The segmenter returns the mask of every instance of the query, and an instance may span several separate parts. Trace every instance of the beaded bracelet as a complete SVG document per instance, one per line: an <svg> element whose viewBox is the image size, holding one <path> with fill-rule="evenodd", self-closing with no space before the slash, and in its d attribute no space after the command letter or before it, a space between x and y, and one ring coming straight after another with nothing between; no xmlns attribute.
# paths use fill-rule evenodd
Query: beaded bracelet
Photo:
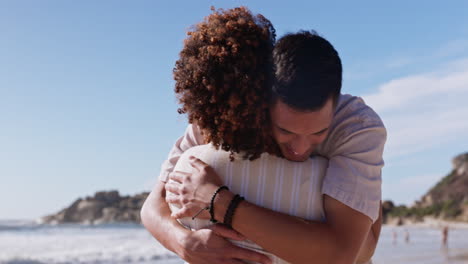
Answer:
<svg viewBox="0 0 468 264"><path fill-rule="evenodd" d="M231 226L234 213L238 206L240 202L244 200L244 197L243 197L238 194L236 194L230 203L224 217L224 222L223 222L227 227L232 228L232 226Z"/></svg>
<svg viewBox="0 0 468 264"><path fill-rule="evenodd" d="M220 191L224 190L224 189L228 190L230 189L226 186L221 186L216 190L211 199L209 210L210 216L210 221L213 223L217 223L217 221L214 216L214 202L215 198Z"/></svg>

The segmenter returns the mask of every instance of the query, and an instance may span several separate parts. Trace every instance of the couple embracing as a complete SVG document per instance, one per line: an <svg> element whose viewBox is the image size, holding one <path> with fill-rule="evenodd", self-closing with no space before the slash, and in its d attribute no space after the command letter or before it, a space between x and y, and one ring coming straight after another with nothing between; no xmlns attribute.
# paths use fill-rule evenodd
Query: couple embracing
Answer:
<svg viewBox="0 0 468 264"><path fill-rule="evenodd" d="M359 97L341 94L342 78L342 66L338 53L328 41L313 31L301 31L283 36L277 41L271 22L261 15L254 15L245 7L226 10L216 10L193 28L189 33L174 69L176 95L181 105L179 112L187 114L189 123L184 135L177 141L163 165L159 181L146 200L141 212L143 224L160 243L189 263L370 263L380 234L381 222L381 170L384 164L382 157L386 136L386 130L379 116Z"/></svg>

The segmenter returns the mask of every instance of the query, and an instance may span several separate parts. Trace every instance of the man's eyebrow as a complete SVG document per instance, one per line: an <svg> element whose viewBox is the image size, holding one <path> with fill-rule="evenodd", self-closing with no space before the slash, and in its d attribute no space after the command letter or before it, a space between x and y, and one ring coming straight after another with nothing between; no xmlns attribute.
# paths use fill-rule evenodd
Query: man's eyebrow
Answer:
<svg viewBox="0 0 468 264"><path fill-rule="evenodd" d="M315 135L323 133L329 129L329 127L328 127L326 128L325 128L318 132L314 133L313 134Z"/></svg>
<svg viewBox="0 0 468 264"><path fill-rule="evenodd" d="M312 135L317 135L323 133L329 129L329 127L327 127L317 132L309 134ZM297 133L295 133L290 131L279 126L280 125L275 124L276 127L281 130L288 133L295 134Z"/></svg>
<svg viewBox="0 0 468 264"><path fill-rule="evenodd" d="M283 128L278 125L275 124L276 127L281 130L288 133L294 134L296 134L288 130Z"/></svg>

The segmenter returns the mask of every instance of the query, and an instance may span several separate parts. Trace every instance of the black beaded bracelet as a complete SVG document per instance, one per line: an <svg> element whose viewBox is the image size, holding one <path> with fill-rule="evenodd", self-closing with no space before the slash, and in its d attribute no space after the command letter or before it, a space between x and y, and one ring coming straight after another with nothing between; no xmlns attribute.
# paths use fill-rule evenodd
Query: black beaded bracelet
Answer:
<svg viewBox="0 0 468 264"><path fill-rule="evenodd" d="M238 194L236 194L230 203L224 217L224 223L227 227L232 228L232 226L231 226L234 213L238 206L240 202L244 200L244 197L242 197Z"/></svg>
<svg viewBox="0 0 468 264"><path fill-rule="evenodd" d="M210 221L213 223L217 223L217 221L214 216L214 202L215 198L220 191L224 190L224 189L228 190L230 189L226 186L221 186L216 190L211 199L209 210L210 216Z"/></svg>

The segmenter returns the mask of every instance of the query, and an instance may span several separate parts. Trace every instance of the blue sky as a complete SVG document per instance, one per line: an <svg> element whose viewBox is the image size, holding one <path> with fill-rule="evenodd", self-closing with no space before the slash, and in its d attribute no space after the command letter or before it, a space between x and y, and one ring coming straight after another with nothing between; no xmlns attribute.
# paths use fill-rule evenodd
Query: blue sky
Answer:
<svg viewBox="0 0 468 264"><path fill-rule="evenodd" d="M186 118L177 114L177 106L173 91L172 70L188 28L210 13L210 6L226 8L243 5L271 20L279 36L302 29L315 29L332 43L341 55L344 68L343 92L361 96L381 115L388 129L389 137L385 152L386 165L383 171L383 198L409 204L420 197L431 186L451 170L451 157L468 150L468 34L468 3L464 1L394 1L385 3L372 1L218 1L59 1L0 1L0 219L34 218L60 210L75 200L101 190L117 189L123 194L133 194L150 189L156 181L160 166L173 143L184 132Z"/></svg>

